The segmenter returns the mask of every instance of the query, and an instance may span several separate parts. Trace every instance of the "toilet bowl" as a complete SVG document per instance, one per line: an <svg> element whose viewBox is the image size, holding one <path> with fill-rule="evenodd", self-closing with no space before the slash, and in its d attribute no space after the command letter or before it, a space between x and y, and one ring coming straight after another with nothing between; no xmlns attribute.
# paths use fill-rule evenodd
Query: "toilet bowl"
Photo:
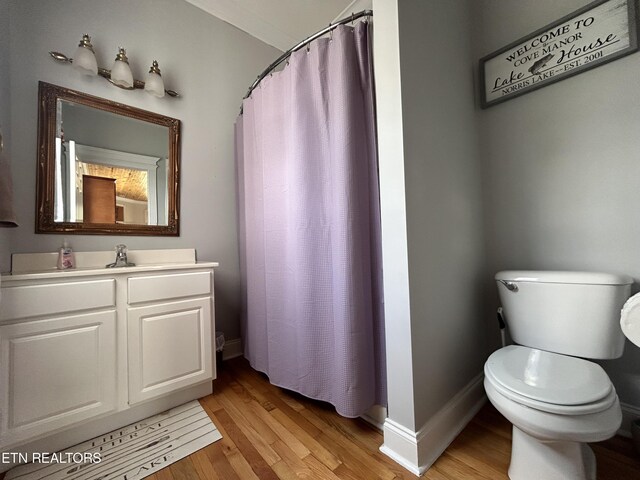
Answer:
<svg viewBox="0 0 640 480"><path fill-rule="evenodd" d="M521 346L509 346L493 353L486 362L484 386L489 399L499 412L513 424L512 454L509 475L512 480L567 480L595 480L595 459L586 442L602 441L613 436L620 426L622 418L618 397L608 377L599 365L582 359L561 355Z"/></svg>
<svg viewBox="0 0 640 480"><path fill-rule="evenodd" d="M508 473L511 480L596 480L596 457L586 443L607 440L617 432L622 420L621 408L615 389L605 371L597 364L587 359L611 359L621 357L624 346L624 337L620 328L620 311L630 292L631 278L623 275L588 272L503 271L495 275L507 326L516 345L507 346L493 353L486 362L484 386L489 399L499 412L513 424L512 451Z"/></svg>
<svg viewBox="0 0 640 480"><path fill-rule="evenodd" d="M631 342L640 348L640 294L636 294L630 298L625 303L622 309L620 322L623 333L627 338ZM636 452L640 455L640 419L637 419L631 423L631 432L634 445Z"/></svg>

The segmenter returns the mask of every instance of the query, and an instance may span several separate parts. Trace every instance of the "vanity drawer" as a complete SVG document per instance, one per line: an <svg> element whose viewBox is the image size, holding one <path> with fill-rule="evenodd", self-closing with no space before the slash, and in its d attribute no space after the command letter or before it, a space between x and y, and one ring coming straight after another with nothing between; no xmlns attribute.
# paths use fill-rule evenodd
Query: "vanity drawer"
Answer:
<svg viewBox="0 0 640 480"><path fill-rule="evenodd" d="M115 306L115 278L91 281L58 283L22 286L15 286L3 288L0 306L0 320L20 319L39 316L50 316L63 313L102 308Z"/></svg>
<svg viewBox="0 0 640 480"><path fill-rule="evenodd" d="M137 277L132 277L128 279L128 303L131 304L194 296L211 295L212 289L212 275L210 270L190 273Z"/></svg>

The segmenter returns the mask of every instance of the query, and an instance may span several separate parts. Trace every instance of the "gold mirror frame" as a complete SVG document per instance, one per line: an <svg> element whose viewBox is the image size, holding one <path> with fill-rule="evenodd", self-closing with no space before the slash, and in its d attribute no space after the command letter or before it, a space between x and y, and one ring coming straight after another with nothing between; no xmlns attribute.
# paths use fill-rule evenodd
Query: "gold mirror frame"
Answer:
<svg viewBox="0 0 640 480"><path fill-rule="evenodd" d="M114 235L166 236L179 236L179 176L180 154L180 121L176 119L77 91L39 81L37 186L36 197L36 224L35 233L54 233L77 234ZM168 200L167 225L99 224L89 224L54 221L55 164L56 108L58 100L63 100L124 116L167 127L169 131L169 151Z"/></svg>

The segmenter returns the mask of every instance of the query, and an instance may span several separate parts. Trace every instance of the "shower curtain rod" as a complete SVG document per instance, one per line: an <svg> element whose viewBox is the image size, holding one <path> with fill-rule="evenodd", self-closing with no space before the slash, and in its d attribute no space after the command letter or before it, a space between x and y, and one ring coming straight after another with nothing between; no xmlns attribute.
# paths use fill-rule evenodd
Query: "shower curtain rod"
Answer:
<svg viewBox="0 0 640 480"><path fill-rule="evenodd" d="M364 10L357 13L353 13L349 16L328 25L329 26L308 37L284 53L264 70L257 78L249 88L243 100L249 97L254 89L258 86L260 82L293 53L311 42L336 28L337 26L352 22L362 17L368 17L373 16L373 10ZM240 114L243 114L243 109L241 105Z"/></svg>

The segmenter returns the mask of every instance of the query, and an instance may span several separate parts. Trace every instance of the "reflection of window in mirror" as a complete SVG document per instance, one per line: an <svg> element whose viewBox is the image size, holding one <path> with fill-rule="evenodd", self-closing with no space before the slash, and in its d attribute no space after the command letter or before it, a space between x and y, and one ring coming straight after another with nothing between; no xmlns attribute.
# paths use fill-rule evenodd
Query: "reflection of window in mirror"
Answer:
<svg viewBox="0 0 640 480"><path fill-rule="evenodd" d="M59 222L94 223L114 223L136 225L168 225L168 154L167 127L149 123L58 99L57 109L54 221ZM111 188L105 185L115 185L115 197L111 200ZM91 192L86 193L85 179L89 179ZM99 182L96 178L108 179L110 182ZM86 212L89 206L92 212L89 217ZM102 208L105 212L97 212L95 208ZM86 202L93 202L87 207Z"/></svg>

